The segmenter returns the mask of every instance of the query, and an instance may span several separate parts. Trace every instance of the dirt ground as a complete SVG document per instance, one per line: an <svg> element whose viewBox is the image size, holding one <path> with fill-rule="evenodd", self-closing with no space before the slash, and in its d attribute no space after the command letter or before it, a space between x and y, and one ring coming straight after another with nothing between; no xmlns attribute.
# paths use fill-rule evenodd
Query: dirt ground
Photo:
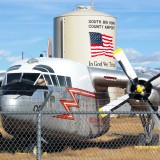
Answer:
<svg viewBox="0 0 160 160"><path fill-rule="evenodd" d="M132 117L122 116L118 118L111 118L111 126L109 132L104 135L94 139L92 139L86 142L82 142L80 145L78 144L73 147L69 146L64 148L63 150L49 153L45 152L44 152L42 156L42 160L98 160L152 160L160 160L160 146L144 146L146 147L137 146L138 139L138 135L143 132L143 130L142 126L138 117ZM29 153L15 152L17 153L9 153L6 149L6 151L0 147L0 160L35 160L36 158L33 154ZM5 131L1 127L0 131L3 135L9 138L12 138L8 135L7 135ZM9 141L2 142L1 140L1 143L3 143L3 146L7 146ZM154 132L159 133L160 133L155 127Z"/></svg>

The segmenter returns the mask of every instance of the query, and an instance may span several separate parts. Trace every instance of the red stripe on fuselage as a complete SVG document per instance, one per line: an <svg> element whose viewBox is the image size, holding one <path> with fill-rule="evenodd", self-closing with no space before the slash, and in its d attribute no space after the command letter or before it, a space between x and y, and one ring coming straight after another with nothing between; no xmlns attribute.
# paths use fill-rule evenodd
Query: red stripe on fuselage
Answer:
<svg viewBox="0 0 160 160"><path fill-rule="evenodd" d="M76 94L79 95L85 96L87 97L96 98L96 97L95 93L86 91L84 90L79 89L75 88L66 88L70 95L71 95L72 99L73 100L60 100L61 104L63 105L65 110L68 112L72 111L71 110L70 107L80 108L79 107L79 105L77 101L75 96ZM61 114L63 115L58 115L57 118L72 120L73 120L75 119L73 115L71 114Z"/></svg>

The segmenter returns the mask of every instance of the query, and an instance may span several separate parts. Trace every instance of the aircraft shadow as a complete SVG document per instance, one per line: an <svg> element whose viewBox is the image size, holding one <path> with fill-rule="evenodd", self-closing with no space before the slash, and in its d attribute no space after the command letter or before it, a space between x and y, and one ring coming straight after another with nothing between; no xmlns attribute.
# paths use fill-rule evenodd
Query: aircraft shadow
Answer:
<svg viewBox="0 0 160 160"><path fill-rule="evenodd" d="M115 149L122 148L128 146L133 146L138 144L138 136L128 135L123 135L122 137L113 139L114 140L104 141L95 142L93 141L79 142L79 145L75 145L77 146L73 145L72 148L73 149L79 149L92 148L99 147L97 148L108 149Z"/></svg>
<svg viewBox="0 0 160 160"><path fill-rule="evenodd" d="M137 145L138 141L138 136L128 135L124 135L119 138L116 138L112 140L106 141L93 141L89 140L83 141L67 141L63 140L51 141L53 142L46 145L46 146L41 149L44 151L45 153L45 151L49 153L57 152L61 152L65 150L66 150L67 147L71 148L73 150L78 150L90 148L94 148L111 149L115 149L122 148L124 147ZM19 142L12 139L10 140L5 138L1 138L0 141L0 152L7 152L11 153L20 152L31 152L31 148L29 149L25 146L27 145L23 143L25 142Z"/></svg>
<svg viewBox="0 0 160 160"><path fill-rule="evenodd" d="M106 141L94 141L90 140L82 141L71 141L67 142L62 140L59 144L58 146L58 143L54 143L57 145L55 147L53 143L46 148L47 152L60 152L64 150L68 147L72 149L73 150L78 150L90 148L94 148L109 149L118 149L129 146L134 146L138 144L138 136L128 135L124 135L119 138L116 138L112 140Z"/></svg>

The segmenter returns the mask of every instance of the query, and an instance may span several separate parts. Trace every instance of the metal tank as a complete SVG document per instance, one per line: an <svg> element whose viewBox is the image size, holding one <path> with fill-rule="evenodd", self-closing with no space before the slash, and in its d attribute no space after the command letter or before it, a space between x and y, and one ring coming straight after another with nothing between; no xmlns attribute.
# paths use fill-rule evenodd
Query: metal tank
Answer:
<svg viewBox="0 0 160 160"><path fill-rule="evenodd" d="M115 60L112 53L115 48L116 44L116 17L97 11L95 11L93 6L78 6L75 10L61 15L54 18L54 53L55 57L69 59L80 62L88 66L116 70ZM115 100L116 94L116 90L112 88L108 90L111 92L110 97ZM99 87L97 90L104 90Z"/></svg>

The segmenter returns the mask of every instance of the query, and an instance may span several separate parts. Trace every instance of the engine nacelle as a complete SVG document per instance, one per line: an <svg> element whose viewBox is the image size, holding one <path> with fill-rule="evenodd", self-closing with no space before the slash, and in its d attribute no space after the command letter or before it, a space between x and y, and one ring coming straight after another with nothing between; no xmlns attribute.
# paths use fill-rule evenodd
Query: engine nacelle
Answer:
<svg viewBox="0 0 160 160"><path fill-rule="evenodd" d="M151 75L141 74L139 75L138 76L138 84L143 88L144 88L143 92L141 94L136 92L136 86L135 86L129 81L128 81L126 89L126 93L130 95L129 103L130 103L132 110L140 110L144 111L147 110L148 103L147 100L148 99L152 105L153 107L154 105L155 110L157 110L159 105L160 105L160 101L159 88L153 85L155 84L151 83L149 83L146 87L145 84L152 76Z"/></svg>

